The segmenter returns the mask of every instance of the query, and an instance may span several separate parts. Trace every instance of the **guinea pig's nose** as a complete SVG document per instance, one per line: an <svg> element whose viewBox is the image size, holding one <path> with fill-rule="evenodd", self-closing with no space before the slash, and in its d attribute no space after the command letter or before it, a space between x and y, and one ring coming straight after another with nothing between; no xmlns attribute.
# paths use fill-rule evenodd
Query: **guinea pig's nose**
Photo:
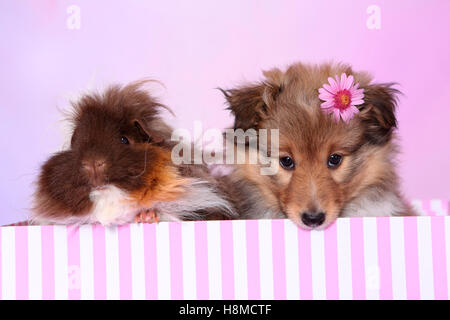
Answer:
<svg viewBox="0 0 450 320"><path fill-rule="evenodd" d="M301 219L304 224L309 227L317 227L321 225L322 225L326 218L325 213L321 212L303 212L301 215Z"/></svg>
<svg viewBox="0 0 450 320"><path fill-rule="evenodd" d="M105 183L104 182L105 178L104 180L105 175L104 174L106 166L106 161L103 159L89 159L91 160L86 160L82 162L82 166L87 175L90 182L94 187L100 186Z"/></svg>

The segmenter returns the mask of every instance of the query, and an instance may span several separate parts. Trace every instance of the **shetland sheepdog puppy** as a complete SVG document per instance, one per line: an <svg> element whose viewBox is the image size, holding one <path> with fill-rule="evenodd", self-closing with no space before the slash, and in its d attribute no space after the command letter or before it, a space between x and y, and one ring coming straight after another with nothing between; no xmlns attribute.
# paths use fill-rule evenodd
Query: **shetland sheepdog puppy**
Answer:
<svg viewBox="0 0 450 320"><path fill-rule="evenodd" d="M416 215L401 195L395 165L395 157L398 149L394 139L397 122L395 114L399 92L392 84L373 83L370 75L365 72L354 72L350 65L330 63L315 65L297 63L290 66L284 72L277 68L264 72L264 80L227 90L223 90L228 106L235 118L234 129L253 129L258 133L260 129L279 129L279 148L276 160L277 169L275 174L261 175L261 164L246 163L234 165L233 171L226 179L243 219L278 218L288 218L304 229L323 229L333 223L337 217L374 216L393 216ZM246 156L253 151L245 148Z"/></svg>

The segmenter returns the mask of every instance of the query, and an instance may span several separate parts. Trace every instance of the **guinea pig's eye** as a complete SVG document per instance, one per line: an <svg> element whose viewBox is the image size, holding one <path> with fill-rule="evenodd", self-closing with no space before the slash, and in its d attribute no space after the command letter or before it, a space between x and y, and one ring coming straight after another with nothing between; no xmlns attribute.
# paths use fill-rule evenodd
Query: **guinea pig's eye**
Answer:
<svg viewBox="0 0 450 320"><path fill-rule="evenodd" d="M121 137L121 142L124 144L129 144L129 140L124 136Z"/></svg>
<svg viewBox="0 0 450 320"><path fill-rule="evenodd" d="M342 160L342 156L338 154L331 154L328 159L328 163L327 164L329 168L335 168L339 166L341 164Z"/></svg>
<svg viewBox="0 0 450 320"><path fill-rule="evenodd" d="M283 168L287 170L291 170L294 169L294 162L292 158L288 156L285 156L280 158L280 164Z"/></svg>

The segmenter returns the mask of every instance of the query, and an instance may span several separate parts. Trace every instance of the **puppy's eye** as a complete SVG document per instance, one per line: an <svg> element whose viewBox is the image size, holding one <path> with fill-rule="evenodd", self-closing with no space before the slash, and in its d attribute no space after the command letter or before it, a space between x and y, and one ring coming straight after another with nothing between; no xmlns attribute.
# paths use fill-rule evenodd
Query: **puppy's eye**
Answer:
<svg viewBox="0 0 450 320"><path fill-rule="evenodd" d="M283 168L287 170L291 170L294 169L294 162L292 158L288 156L280 158L280 164Z"/></svg>
<svg viewBox="0 0 450 320"><path fill-rule="evenodd" d="M124 136L122 136L121 139L121 143L125 144L129 144L129 140Z"/></svg>
<svg viewBox="0 0 450 320"><path fill-rule="evenodd" d="M338 154L331 154L328 159L328 167L330 168L334 168L338 167L341 163L342 161L342 156Z"/></svg>

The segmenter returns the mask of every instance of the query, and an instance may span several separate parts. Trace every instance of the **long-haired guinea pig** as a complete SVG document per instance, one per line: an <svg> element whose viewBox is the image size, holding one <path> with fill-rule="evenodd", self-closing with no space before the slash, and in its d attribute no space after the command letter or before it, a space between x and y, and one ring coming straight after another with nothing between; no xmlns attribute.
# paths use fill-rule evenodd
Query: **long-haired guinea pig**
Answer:
<svg viewBox="0 0 450 320"><path fill-rule="evenodd" d="M86 94L77 102L73 104L73 115L71 119L74 126L69 149L55 154L43 164L37 183L31 220L35 224L65 224L100 223L104 225L141 222L191 220L226 219L235 216L235 211L218 183L210 174L207 167L203 165L175 165L171 160L171 150L175 143L170 141L172 130L159 115L159 110L166 107L150 96L142 87L143 81L124 86L112 86L102 94Z"/></svg>

